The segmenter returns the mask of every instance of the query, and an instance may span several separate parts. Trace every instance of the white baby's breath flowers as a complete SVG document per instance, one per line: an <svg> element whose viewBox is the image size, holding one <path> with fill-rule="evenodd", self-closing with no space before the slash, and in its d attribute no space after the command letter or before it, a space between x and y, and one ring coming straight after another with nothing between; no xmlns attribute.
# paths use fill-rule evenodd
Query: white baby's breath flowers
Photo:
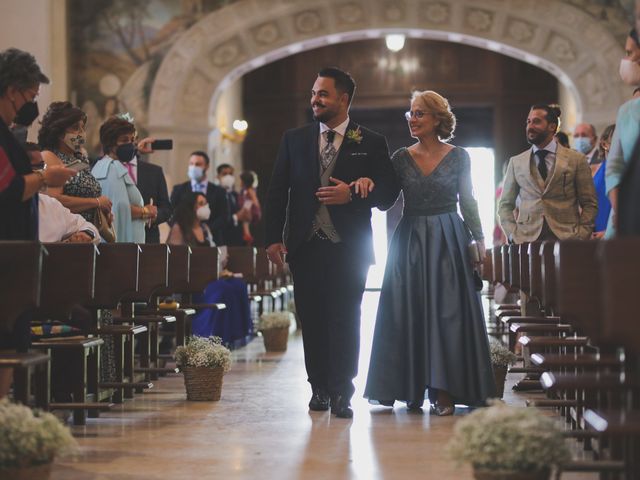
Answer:
<svg viewBox="0 0 640 480"><path fill-rule="evenodd" d="M506 367L515 363L517 359L517 356L496 339L490 339L489 345L490 347L490 351L491 363L495 366Z"/></svg>
<svg viewBox="0 0 640 480"><path fill-rule="evenodd" d="M59 456L73 452L77 445L68 428L64 425L52 414L31 409L25 406L11 403L6 398L0 401L0 468L19 467L43 464L53 461L54 457Z"/></svg>
<svg viewBox="0 0 640 480"><path fill-rule="evenodd" d="M478 409L456 423L453 436L447 447L449 454L458 463L470 462L476 468L491 470L522 471L538 471L561 465L570 459L570 455L561 433L556 427L553 420L545 416L535 408L513 407L494 401L490 407Z"/></svg>
<svg viewBox="0 0 640 480"><path fill-rule="evenodd" d="M277 328L289 328L291 322L295 322L295 317L293 313L288 311L283 311L281 312L275 312L264 314L260 317L260 321L258 327L259 331Z"/></svg>
<svg viewBox="0 0 640 480"><path fill-rule="evenodd" d="M188 339L186 346L177 346L175 354L176 363L180 367L207 367L209 368L222 367L225 372L229 371L231 364L231 354L230 350L223 346L219 337L211 337L207 338L194 336Z"/></svg>

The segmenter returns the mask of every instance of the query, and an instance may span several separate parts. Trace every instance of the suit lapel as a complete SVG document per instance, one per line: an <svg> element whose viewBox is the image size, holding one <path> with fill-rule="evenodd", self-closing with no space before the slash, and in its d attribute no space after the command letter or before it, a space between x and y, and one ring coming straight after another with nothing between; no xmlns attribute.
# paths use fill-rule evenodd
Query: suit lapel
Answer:
<svg viewBox="0 0 640 480"><path fill-rule="evenodd" d="M319 170L320 166L319 155L319 135L320 127L318 122L314 122L307 130L307 135L311 138L307 138L303 144L308 146L309 150L305 156L305 165L311 178L312 177L317 190L320 186L320 179Z"/></svg>
<svg viewBox="0 0 640 480"><path fill-rule="evenodd" d="M356 131L359 126L354 121L350 121L347 128L337 157L335 161L336 163L333 174L333 176L338 178L339 173L343 168L346 163L349 156L354 149L357 144L356 142L352 141L347 138L347 132L352 131L350 130Z"/></svg>
<svg viewBox="0 0 640 480"><path fill-rule="evenodd" d="M538 192L538 193L542 194L544 190L544 181L541 176L537 168L532 150L530 149L523 153L521 159L524 170L529 172L529 178L531 178L531 184Z"/></svg>

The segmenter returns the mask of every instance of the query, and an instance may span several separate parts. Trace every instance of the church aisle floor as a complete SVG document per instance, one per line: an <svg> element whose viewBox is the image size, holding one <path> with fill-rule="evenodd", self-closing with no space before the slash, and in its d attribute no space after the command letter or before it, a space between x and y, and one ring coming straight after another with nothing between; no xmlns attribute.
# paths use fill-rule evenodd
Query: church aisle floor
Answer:
<svg viewBox="0 0 640 480"><path fill-rule="evenodd" d="M56 462L51 479L57 480L141 480L197 478L210 479L409 479L417 478L465 480L473 478L470 467L456 468L446 455L444 447L450 436L454 423L466 410L458 409L456 417L432 417L426 407L423 413L408 413L403 404L397 403L394 409L370 406L362 397L378 293L366 293L363 305L363 319L368 319L363 331L360 372L353 401L354 420L337 419L326 412L309 412L307 406L310 390L306 383L301 336L297 332L290 337L288 351L283 354L266 354L260 338L235 352L232 370L225 376L221 402L186 402L182 375L162 377L153 388L96 419L89 419L86 427L71 427L81 447L77 458ZM562 480L595 479L595 474L565 474ZM524 400L512 394L507 384L505 400L513 404L523 404Z"/></svg>

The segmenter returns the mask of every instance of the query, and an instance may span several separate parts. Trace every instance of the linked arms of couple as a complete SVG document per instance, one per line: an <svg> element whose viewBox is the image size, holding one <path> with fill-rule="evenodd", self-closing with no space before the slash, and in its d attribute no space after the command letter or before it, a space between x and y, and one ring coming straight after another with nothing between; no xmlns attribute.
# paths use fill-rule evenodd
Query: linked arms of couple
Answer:
<svg viewBox="0 0 640 480"><path fill-rule="evenodd" d="M339 179L330 176L330 182L335 185L324 187L320 187L316 192L316 196L320 202L325 205L343 205L352 201L352 197L351 188L353 187L356 195L364 199L374 190L375 184L372 179L366 177L362 177L348 184ZM267 249L267 253L270 260L280 268L284 265L283 255L287 252L284 243L276 243L271 245Z"/></svg>
<svg viewBox="0 0 640 480"><path fill-rule="evenodd" d="M355 194L363 198L367 198L368 194L373 191L375 184L370 178L362 177L348 184L340 180L330 176L330 182L334 184L333 186L321 187L316 191L316 196L320 202L325 205L342 205L348 203L352 200L351 188L354 186Z"/></svg>

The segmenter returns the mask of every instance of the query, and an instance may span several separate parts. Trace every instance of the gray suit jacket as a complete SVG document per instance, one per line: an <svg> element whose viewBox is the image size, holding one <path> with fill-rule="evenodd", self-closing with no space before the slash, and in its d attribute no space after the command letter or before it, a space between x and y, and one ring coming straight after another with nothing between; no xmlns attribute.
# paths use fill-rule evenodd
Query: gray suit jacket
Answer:
<svg viewBox="0 0 640 480"><path fill-rule="evenodd" d="M555 166L548 176L546 182L540 176L530 149L510 159L505 177L503 190L498 209L498 213L501 225L506 234L516 243L530 242L539 239L545 218L552 232L561 240L570 239L589 239L594 227L594 223L597 212L597 198L589 165L584 154L557 145ZM514 214L518 194L520 198L519 213L516 220Z"/></svg>

